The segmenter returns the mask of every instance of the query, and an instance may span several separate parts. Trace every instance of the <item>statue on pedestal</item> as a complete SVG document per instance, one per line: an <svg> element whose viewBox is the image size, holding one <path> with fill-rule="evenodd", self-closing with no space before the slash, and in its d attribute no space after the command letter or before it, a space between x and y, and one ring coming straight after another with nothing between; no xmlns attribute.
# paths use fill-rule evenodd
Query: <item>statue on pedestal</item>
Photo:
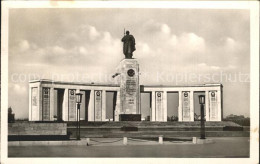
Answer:
<svg viewBox="0 0 260 164"><path fill-rule="evenodd" d="M133 53L136 50L135 45L135 39L132 34L131 36L129 31L126 31L126 35L123 37L121 41L124 43L123 46L123 52L125 56L126 59L132 59Z"/></svg>

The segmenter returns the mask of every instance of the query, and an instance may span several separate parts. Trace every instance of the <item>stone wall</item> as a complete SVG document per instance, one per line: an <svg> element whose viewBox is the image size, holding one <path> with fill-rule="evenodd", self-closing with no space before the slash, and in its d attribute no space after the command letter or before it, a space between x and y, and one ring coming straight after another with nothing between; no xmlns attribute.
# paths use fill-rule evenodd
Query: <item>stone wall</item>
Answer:
<svg viewBox="0 0 260 164"><path fill-rule="evenodd" d="M65 123L41 123L28 122L24 123L9 123L8 126L8 135L67 135L67 124Z"/></svg>

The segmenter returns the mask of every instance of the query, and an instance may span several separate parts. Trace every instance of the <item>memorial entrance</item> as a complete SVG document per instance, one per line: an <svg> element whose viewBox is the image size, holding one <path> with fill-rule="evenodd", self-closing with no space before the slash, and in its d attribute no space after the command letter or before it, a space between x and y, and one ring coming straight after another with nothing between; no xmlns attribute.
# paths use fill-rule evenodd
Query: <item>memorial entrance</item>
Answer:
<svg viewBox="0 0 260 164"><path fill-rule="evenodd" d="M167 121L176 121L178 120L178 116L179 100L179 93L177 92L167 92Z"/></svg>

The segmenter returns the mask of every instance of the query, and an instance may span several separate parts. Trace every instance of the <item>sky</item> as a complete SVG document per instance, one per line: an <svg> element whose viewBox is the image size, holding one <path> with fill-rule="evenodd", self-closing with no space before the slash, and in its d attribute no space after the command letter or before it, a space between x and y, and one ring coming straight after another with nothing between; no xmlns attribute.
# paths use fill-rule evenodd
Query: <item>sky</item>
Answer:
<svg viewBox="0 0 260 164"><path fill-rule="evenodd" d="M140 85L189 85L211 83L223 83L223 95L224 117L230 114L249 116L250 112L249 102L250 98L250 19L249 10L233 9L128 9L111 8L103 9L92 8L72 9L48 9L9 9L9 64L8 69L9 91L8 95L9 101L8 105L11 106L17 118L28 118L29 98L29 81L36 79L50 79L60 81L108 83L117 83L112 77L120 61L124 58L121 39L124 34L124 29L129 31L136 39L136 50L133 55L138 61L140 65Z"/></svg>

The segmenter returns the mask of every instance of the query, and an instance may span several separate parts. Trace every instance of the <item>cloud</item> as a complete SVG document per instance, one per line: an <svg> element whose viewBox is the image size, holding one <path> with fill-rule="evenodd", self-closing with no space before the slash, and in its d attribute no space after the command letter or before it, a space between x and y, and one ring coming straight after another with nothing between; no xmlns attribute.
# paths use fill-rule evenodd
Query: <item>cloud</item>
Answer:
<svg viewBox="0 0 260 164"><path fill-rule="evenodd" d="M211 69L216 70L220 70L220 67L216 66L210 66Z"/></svg>
<svg viewBox="0 0 260 164"><path fill-rule="evenodd" d="M18 47L19 45L20 51L22 51L23 52L29 49L30 47L30 45L28 41L26 40L22 40L21 42L20 40Z"/></svg>
<svg viewBox="0 0 260 164"><path fill-rule="evenodd" d="M82 54L87 54L87 51L85 47L80 46L79 49L79 53Z"/></svg>
<svg viewBox="0 0 260 164"><path fill-rule="evenodd" d="M111 43L112 39L111 34L109 32L105 31L104 33L103 31L103 37L101 41L102 42L107 43Z"/></svg>
<svg viewBox="0 0 260 164"><path fill-rule="evenodd" d="M162 24L161 27L161 31L166 34L170 34L171 30L169 26L166 24Z"/></svg>
<svg viewBox="0 0 260 164"><path fill-rule="evenodd" d="M81 35L76 37L77 38L82 38L80 37L85 36L87 37L92 41L93 41L99 37L101 35L99 31L97 31L96 27L95 27L91 25L81 25L78 30L78 33L75 35L79 35L77 34ZM74 35L73 37L75 37Z"/></svg>
<svg viewBox="0 0 260 164"><path fill-rule="evenodd" d="M222 70L223 71L230 71L236 68L234 65L222 66L223 67L214 65L204 63L200 63L196 65L201 69L209 71L211 70L214 71Z"/></svg>
<svg viewBox="0 0 260 164"><path fill-rule="evenodd" d="M183 49L181 50L191 51L189 52L198 51L203 51L205 48L205 42L204 38L201 37L193 33L183 33L178 39L178 45L176 46L179 46Z"/></svg>
<svg viewBox="0 0 260 164"><path fill-rule="evenodd" d="M193 32L183 32L178 34L171 32L173 31L170 26L166 23L156 22L157 21L151 19L144 23L147 30L145 33L148 37L149 35L149 41L145 38L144 40L140 40L139 42L143 42L147 44L147 46L151 47L151 51L156 51L155 48L159 48L164 49L162 50L167 53L164 54L172 53L185 54L191 54L195 52L203 52L206 48L206 42L204 38ZM148 34L152 31L153 35Z"/></svg>
<svg viewBox="0 0 260 164"><path fill-rule="evenodd" d="M62 55L66 53L66 50L63 48L59 46L56 46L52 47L52 50L54 54L61 54Z"/></svg>
<svg viewBox="0 0 260 164"><path fill-rule="evenodd" d="M20 94L21 95L25 94L27 91L27 90L23 83L9 83L9 89L16 93Z"/></svg>
<svg viewBox="0 0 260 164"><path fill-rule="evenodd" d="M224 45L227 50L232 51L236 49L237 45L236 41L232 38L228 37L227 36L224 40Z"/></svg>
<svg viewBox="0 0 260 164"><path fill-rule="evenodd" d="M235 44L235 40L229 37L228 36L225 40L227 45L233 46Z"/></svg>
<svg viewBox="0 0 260 164"><path fill-rule="evenodd" d="M151 51L151 49L147 43L139 42L138 42L136 46L138 50L139 51L143 54L147 54L148 55Z"/></svg>
<svg viewBox="0 0 260 164"><path fill-rule="evenodd" d="M208 65L205 63L199 63L198 66L200 67L204 67Z"/></svg>
<svg viewBox="0 0 260 164"><path fill-rule="evenodd" d="M193 32L182 32L177 34L172 32L174 31L171 28L168 24L164 23L157 22L153 20L149 20L144 23L148 30L145 31L145 35L150 36L137 40L137 49L135 53L140 60L146 59L151 63L158 66L158 62L160 63L164 63L164 67L167 65L172 65L173 62L176 69L183 69L180 64L184 62L188 65L193 62L194 58L206 52L207 47L205 39L197 34ZM153 35L149 34L151 30L153 31ZM158 57L155 61L152 57ZM151 68L155 69L156 67Z"/></svg>
<svg viewBox="0 0 260 164"><path fill-rule="evenodd" d="M209 65L205 63L200 63L197 65L200 69L209 70L211 69L212 70L218 70L221 68L219 66L211 65Z"/></svg>
<svg viewBox="0 0 260 164"><path fill-rule="evenodd" d="M89 35L92 40L96 39L99 35L100 37L100 33L96 30L96 28L92 26L89 26Z"/></svg>
<svg viewBox="0 0 260 164"><path fill-rule="evenodd" d="M177 46L178 40L178 39L176 35L172 35L169 41L169 43L173 46Z"/></svg>
<svg viewBox="0 0 260 164"><path fill-rule="evenodd" d="M228 65L228 68L231 69L235 69L237 67L233 65Z"/></svg>

